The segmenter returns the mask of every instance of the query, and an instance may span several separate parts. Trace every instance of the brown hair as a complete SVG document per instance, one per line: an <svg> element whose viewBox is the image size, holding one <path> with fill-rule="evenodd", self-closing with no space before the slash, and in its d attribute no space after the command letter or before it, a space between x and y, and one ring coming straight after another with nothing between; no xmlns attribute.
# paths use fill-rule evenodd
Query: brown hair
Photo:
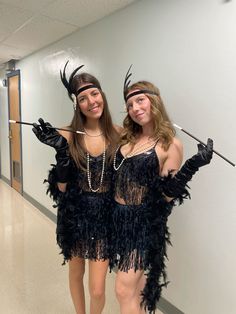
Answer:
<svg viewBox="0 0 236 314"><path fill-rule="evenodd" d="M75 93L81 86L81 85L90 83L96 85L100 91L103 100L104 106L103 112L100 118L100 125L106 141L109 144L107 153L108 157L108 161L111 162L114 152L116 146L118 141L119 135L114 126L112 122L111 114L110 114L106 97L102 90L99 81L95 77L90 74L86 73L82 73L74 77L71 84L72 90ZM86 158L85 154L86 150L84 142L83 135L77 134L72 134L72 135L69 147L70 147L70 152L77 166L85 170ZM74 111L74 115L70 125L70 128L74 130L83 130L86 120L86 116L81 112L77 105L77 110Z"/></svg>
<svg viewBox="0 0 236 314"><path fill-rule="evenodd" d="M151 110L153 117L153 139L160 139L164 149L167 150L170 144L171 144L176 133L168 115L163 102L161 98L159 89L151 83L147 81L140 81L133 84L125 90L125 98L131 91L138 90L149 90L156 95L145 93L145 94L149 99L151 103ZM121 146L129 142L135 143L136 139L136 136L142 132L142 127L130 118L128 113L123 122L124 130L121 136Z"/></svg>

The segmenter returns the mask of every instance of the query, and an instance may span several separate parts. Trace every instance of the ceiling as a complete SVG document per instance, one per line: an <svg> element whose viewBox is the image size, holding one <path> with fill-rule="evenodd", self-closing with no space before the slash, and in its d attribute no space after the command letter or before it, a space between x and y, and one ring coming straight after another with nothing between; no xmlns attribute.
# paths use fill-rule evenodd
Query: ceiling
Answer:
<svg viewBox="0 0 236 314"><path fill-rule="evenodd" d="M138 0L0 0L0 67L4 65L7 61L14 59L18 60L58 40L87 25L92 23Z"/></svg>

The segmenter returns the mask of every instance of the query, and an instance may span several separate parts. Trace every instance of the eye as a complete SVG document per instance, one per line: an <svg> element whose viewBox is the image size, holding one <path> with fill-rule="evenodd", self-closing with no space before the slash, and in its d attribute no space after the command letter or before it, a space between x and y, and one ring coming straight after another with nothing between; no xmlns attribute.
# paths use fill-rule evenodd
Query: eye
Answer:
<svg viewBox="0 0 236 314"><path fill-rule="evenodd" d="M81 103L83 103L85 101L85 97L80 97L82 98L79 98L78 102Z"/></svg>
<svg viewBox="0 0 236 314"><path fill-rule="evenodd" d="M130 109L132 109L132 104L129 104L129 102L126 106L128 112Z"/></svg>
<svg viewBox="0 0 236 314"><path fill-rule="evenodd" d="M137 100L138 103L142 103L144 101L144 97L139 97Z"/></svg>
<svg viewBox="0 0 236 314"><path fill-rule="evenodd" d="M92 96L96 97L98 94L99 96L99 92L98 91L94 91L93 93L92 91Z"/></svg>

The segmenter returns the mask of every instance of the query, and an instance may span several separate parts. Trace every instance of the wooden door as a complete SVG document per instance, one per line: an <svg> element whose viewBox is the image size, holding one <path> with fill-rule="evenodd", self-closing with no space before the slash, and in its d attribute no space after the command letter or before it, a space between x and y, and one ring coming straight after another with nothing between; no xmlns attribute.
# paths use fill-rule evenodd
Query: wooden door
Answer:
<svg viewBox="0 0 236 314"><path fill-rule="evenodd" d="M22 194L22 162L21 155L22 157L21 150L21 124L9 124L9 133L10 155L11 179L11 186L20 193ZM20 99L20 73L18 70L8 74L8 91L9 113L9 119L18 121L21 120Z"/></svg>

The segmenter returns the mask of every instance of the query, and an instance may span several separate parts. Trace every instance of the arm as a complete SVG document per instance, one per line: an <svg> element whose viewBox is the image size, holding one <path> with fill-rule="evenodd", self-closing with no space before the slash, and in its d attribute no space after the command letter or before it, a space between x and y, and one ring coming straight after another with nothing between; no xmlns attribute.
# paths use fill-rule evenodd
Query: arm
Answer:
<svg viewBox="0 0 236 314"><path fill-rule="evenodd" d="M161 171L161 176L167 176L171 170L174 173L176 173L179 169L182 163L183 159L183 146L180 140L174 137L173 142L170 146L167 153L167 156L163 164Z"/></svg>
<svg viewBox="0 0 236 314"><path fill-rule="evenodd" d="M67 141L69 144L70 140L70 133L65 131L58 131L58 133L62 135ZM59 182L57 184L59 190L64 193L65 192L66 192L67 183L63 183Z"/></svg>
<svg viewBox="0 0 236 314"><path fill-rule="evenodd" d="M43 143L52 147L56 150L56 155L55 157L57 162L55 170L56 170L56 174L58 182L58 187L61 192L65 192L66 188L66 183L69 179L71 167L71 162L69 154L69 147L67 139L64 136L54 129L48 128L48 126L52 126L48 122L44 122L40 117L39 121L40 125L34 124L34 128L32 129L35 134L39 140Z"/></svg>
<svg viewBox="0 0 236 314"><path fill-rule="evenodd" d="M213 141L210 139L207 140L207 146L201 145L203 144L198 144L198 152L184 163L180 170L172 177L166 180L165 184L163 186L163 191L166 196L170 198L178 198L186 194L186 187L187 183L191 180L193 175L199 170L199 168L208 164L209 164L212 158L213 150Z"/></svg>
<svg viewBox="0 0 236 314"><path fill-rule="evenodd" d="M182 143L179 139L175 138L174 137L173 142L170 146L167 152L167 156L163 164L161 171L161 175L162 177L166 177L169 175L170 171L173 176L179 169L182 163L183 159L183 147ZM174 198L168 197L165 195L168 202L172 200Z"/></svg>

